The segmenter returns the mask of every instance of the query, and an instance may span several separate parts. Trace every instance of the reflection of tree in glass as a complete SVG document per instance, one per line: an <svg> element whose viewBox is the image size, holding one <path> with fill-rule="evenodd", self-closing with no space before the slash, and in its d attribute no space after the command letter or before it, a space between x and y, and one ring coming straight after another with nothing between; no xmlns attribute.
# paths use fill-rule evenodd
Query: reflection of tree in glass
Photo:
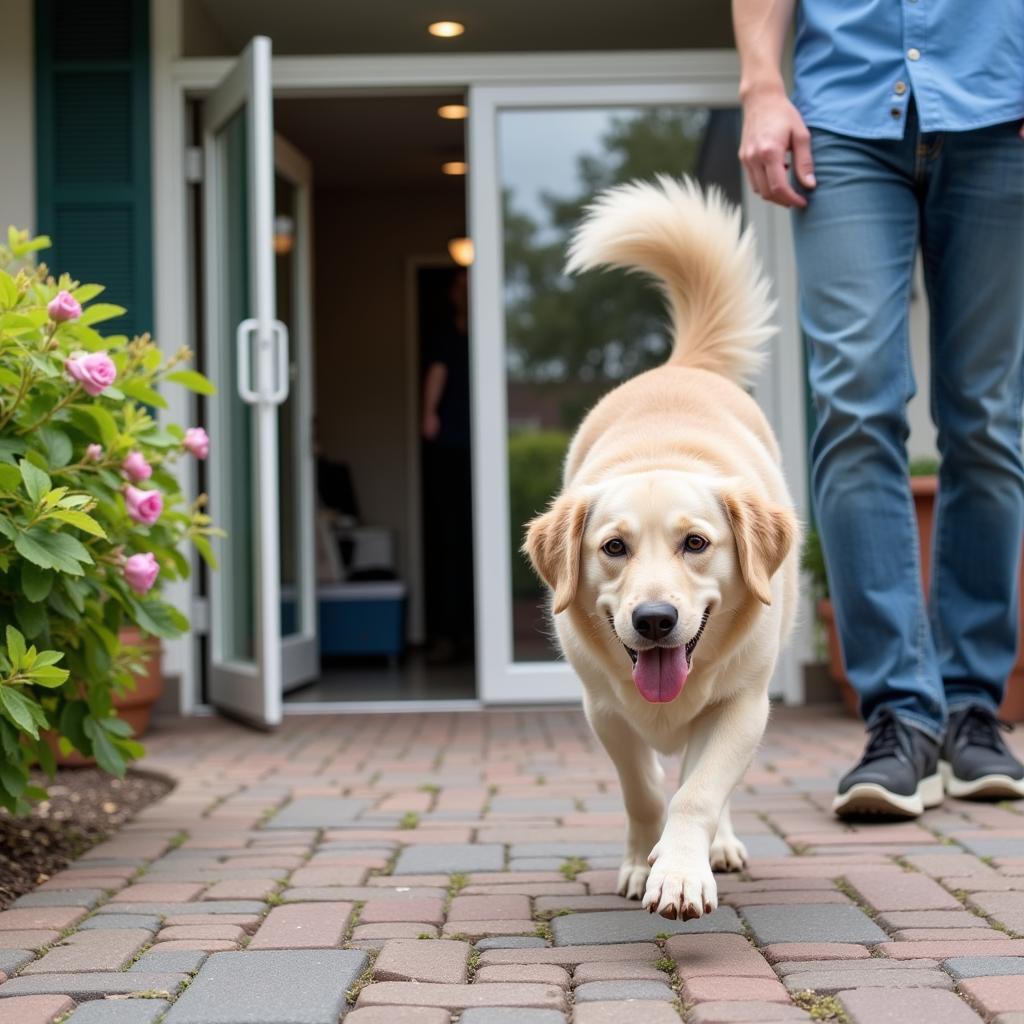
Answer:
<svg viewBox="0 0 1024 1024"><path fill-rule="evenodd" d="M611 185L660 173L695 173L709 117L707 110L648 109L615 115L597 153L582 154L577 161L578 194L571 196L541 195L546 218L540 223L514 205L514 196L506 190L504 201L508 376L510 383L532 384L544 390L557 385L560 426L571 429L590 405L612 385L662 362L668 350L665 309L657 292L640 277L619 272L586 274L571 280L562 275L568 236L595 195Z"/></svg>

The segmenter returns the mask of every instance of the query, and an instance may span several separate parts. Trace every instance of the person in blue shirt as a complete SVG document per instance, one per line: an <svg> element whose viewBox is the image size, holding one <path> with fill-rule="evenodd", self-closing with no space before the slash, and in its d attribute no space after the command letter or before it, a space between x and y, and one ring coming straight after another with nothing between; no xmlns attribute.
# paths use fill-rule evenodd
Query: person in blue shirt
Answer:
<svg viewBox="0 0 1024 1024"><path fill-rule="evenodd" d="M740 156L754 191L768 201L792 208L801 311L817 423L812 440L812 488L847 672L858 693L869 736L863 759L841 780L833 807L840 816L876 812L912 817L941 802L944 791L959 797L1024 796L1024 768L1005 745L996 713L1017 647L1024 480L1021 446L1024 381L1024 6L1023 0L799 0L793 49L794 93L789 99L779 67L796 0L733 0L744 117ZM909 355L908 315L913 269L921 250L930 316L931 409L941 458L929 595L922 593L917 532L908 475L906 407L916 388Z"/></svg>

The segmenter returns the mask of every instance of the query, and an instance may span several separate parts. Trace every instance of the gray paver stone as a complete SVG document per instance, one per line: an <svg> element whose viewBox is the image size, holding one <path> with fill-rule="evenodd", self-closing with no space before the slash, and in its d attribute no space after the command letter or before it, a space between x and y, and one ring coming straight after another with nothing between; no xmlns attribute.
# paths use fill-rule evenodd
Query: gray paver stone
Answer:
<svg viewBox="0 0 1024 1024"><path fill-rule="evenodd" d="M469 1008L460 1016L460 1024L565 1024L566 1018L560 1011L523 1008Z"/></svg>
<svg viewBox="0 0 1024 1024"><path fill-rule="evenodd" d="M944 968L957 980L978 977L1005 975L1024 975L1024 957L991 956L989 957L961 957L951 958L944 961Z"/></svg>
<svg viewBox="0 0 1024 1024"><path fill-rule="evenodd" d="M39 907L81 907L92 910L106 895L106 891L102 889L76 889L74 890L57 890L30 892L19 897L10 904L12 909Z"/></svg>
<svg viewBox="0 0 1024 1024"><path fill-rule="evenodd" d="M65 1024L153 1024L170 1005L166 1000L146 999L130 999L128 1000L98 1000L79 1007Z"/></svg>
<svg viewBox="0 0 1024 1024"><path fill-rule="evenodd" d="M97 914L87 919L77 926L79 930L112 929L144 929L154 932L159 931L161 924L161 917L154 915L112 913L103 915Z"/></svg>
<svg viewBox="0 0 1024 1024"><path fill-rule="evenodd" d="M165 951L155 948L142 956L130 967L128 971L139 971L181 973L193 974L197 972L209 954L201 950L171 950Z"/></svg>
<svg viewBox="0 0 1024 1024"><path fill-rule="evenodd" d="M101 998L111 995L128 995L139 992L175 994L187 980L187 975L176 973L118 972L67 973L43 974L17 977L0 985L0 998L5 997L42 994L65 994L79 1002Z"/></svg>
<svg viewBox="0 0 1024 1024"><path fill-rule="evenodd" d="M423 844L403 848L394 868L393 875L412 874L445 874L480 871L501 871L504 863L504 847L500 844Z"/></svg>
<svg viewBox="0 0 1024 1024"><path fill-rule="evenodd" d="M887 941L888 936L857 907L835 904L805 904L797 905L752 906L743 909L742 914L750 927L758 945L786 942L839 942L869 944Z"/></svg>
<svg viewBox="0 0 1024 1024"><path fill-rule="evenodd" d="M189 987L168 1013L164 1024L335 1024L346 1004L346 992L365 967L367 960L365 953L353 950L325 950L248 951L216 953L209 957Z"/></svg>
<svg viewBox="0 0 1024 1024"><path fill-rule="evenodd" d="M783 981L789 992L812 990L820 994L832 994L843 990L855 988L883 988L890 991L909 988L952 989L953 984L948 975L937 969L904 969L892 971L879 971L868 968L862 969L832 970L820 966L818 970L788 975Z"/></svg>
<svg viewBox="0 0 1024 1024"><path fill-rule="evenodd" d="M481 939L475 943L475 948L481 952L489 950L503 949L541 948L547 946L547 941L541 937L533 936L506 936L504 937L492 937Z"/></svg>
<svg viewBox="0 0 1024 1024"><path fill-rule="evenodd" d="M551 924L556 946L607 944L653 940L660 934L726 933L742 933L740 922L733 908L721 907L712 914L690 921L670 921L642 910L626 911L586 912L553 918Z"/></svg>
<svg viewBox="0 0 1024 1024"><path fill-rule="evenodd" d="M633 1000L650 1001L673 1001L677 994L665 983L652 981L618 980L616 981L595 981L582 984L574 989L576 1002L591 1002Z"/></svg>
<svg viewBox="0 0 1024 1024"><path fill-rule="evenodd" d="M31 961L35 958L35 954L31 951L18 949L0 949L0 971L7 975L11 975L23 966Z"/></svg>
<svg viewBox="0 0 1024 1024"><path fill-rule="evenodd" d="M511 844L509 857L516 858L560 857L562 858L577 857L587 858L605 856L621 858L623 848L621 842L608 843L594 842L535 842Z"/></svg>
<svg viewBox="0 0 1024 1024"><path fill-rule="evenodd" d="M210 900L194 902L170 903L148 902L107 904L97 909L96 915L121 914L137 914L162 917L198 914L253 914L262 915L267 907L262 901L240 900Z"/></svg>
<svg viewBox="0 0 1024 1024"><path fill-rule="evenodd" d="M352 827L354 817L373 804L373 800L366 799L332 797L307 797L294 799L262 826L267 829L302 828L329 828L341 826Z"/></svg>

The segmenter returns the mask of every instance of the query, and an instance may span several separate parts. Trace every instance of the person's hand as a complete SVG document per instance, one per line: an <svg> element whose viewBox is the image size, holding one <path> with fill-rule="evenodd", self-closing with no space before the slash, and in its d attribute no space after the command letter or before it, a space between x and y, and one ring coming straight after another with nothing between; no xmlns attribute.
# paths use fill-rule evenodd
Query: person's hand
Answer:
<svg viewBox="0 0 1024 1024"><path fill-rule="evenodd" d="M791 153L797 179L807 189L815 187L809 132L800 114L789 100L784 91L780 88L748 94L744 101L743 126L739 157L747 172L753 191L765 199L781 206L803 208L807 205L806 199L795 191L789 183L787 154Z"/></svg>
<svg viewBox="0 0 1024 1024"><path fill-rule="evenodd" d="M435 440L439 434L441 429L441 423L440 418L436 412L425 412L422 420L421 431L424 438L430 441Z"/></svg>

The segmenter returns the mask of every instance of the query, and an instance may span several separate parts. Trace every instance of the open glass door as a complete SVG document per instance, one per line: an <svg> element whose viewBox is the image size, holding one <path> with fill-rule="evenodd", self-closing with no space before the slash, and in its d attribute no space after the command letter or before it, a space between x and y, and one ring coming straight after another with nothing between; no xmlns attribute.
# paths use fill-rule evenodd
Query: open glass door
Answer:
<svg viewBox="0 0 1024 1024"><path fill-rule="evenodd" d="M280 720L284 685L317 674L317 646L312 597L312 553L302 534L312 535L312 472L302 469L310 457L308 429L286 430L291 451L279 451L280 424L296 422L281 412L303 403L289 401L293 377L287 326L276 317L278 283L274 244L275 180L270 39L256 36L205 103L203 116L205 337L219 394L210 401L214 440L209 485L212 511L229 534L221 546L221 568L211 579L211 642L208 690L210 703L227 713L261 726L275 726ZM293 566L302 562L300 595L291 614L282 615L282 547L294 552ZM281 464L297 469L289 497L299 511L282 518L279 492ZM282 538L282 521L287 523L291 538Z"/></svg>
<svg viewBox="0 0 1024 1024"><path fill-rule="evenodd" d="M737 154L740 124L735 81L722 79L706 82L561 86L477 87L470 94L470 226L476 254L471 291L474 416L474 500L479 692L485 703L507 703L579 700L581 687L550 641L545 596L519 549L525 524L559 490L562 463L570 436L589 407L618 383L664 361L670 348L663 305L657 291L637 276L622 272L594 273L570 279L562 271L570 232L595 194L614 184L659 173L688 174L707 184L718 184L735 203L744 201Z"/></svg>

